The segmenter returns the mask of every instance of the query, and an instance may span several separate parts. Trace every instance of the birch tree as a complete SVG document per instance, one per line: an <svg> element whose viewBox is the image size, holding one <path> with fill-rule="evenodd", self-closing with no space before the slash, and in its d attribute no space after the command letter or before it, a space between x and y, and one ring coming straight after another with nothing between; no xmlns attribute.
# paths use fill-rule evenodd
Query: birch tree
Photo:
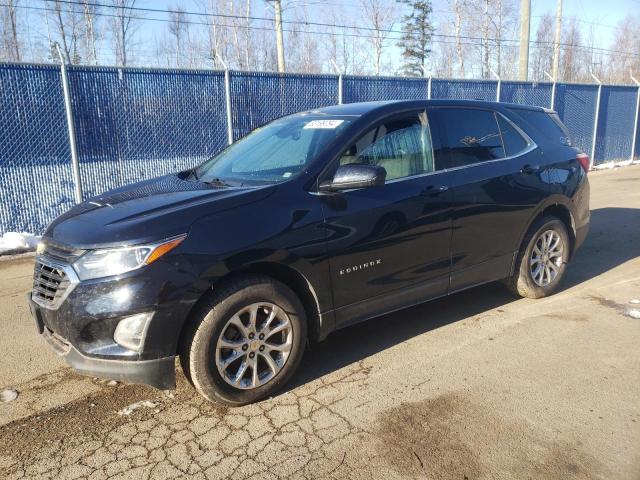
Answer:
<svg viewBox="0 0 640 480"><path fill-rule="evenodd" d="M2 52L0 52L0 59L4 59L11 61L20 62L22 58L21 50L21 46L18 33L18 18L17 9L19 0L5 0L5 4L0 7L0 22L2 46Z"/></svg>

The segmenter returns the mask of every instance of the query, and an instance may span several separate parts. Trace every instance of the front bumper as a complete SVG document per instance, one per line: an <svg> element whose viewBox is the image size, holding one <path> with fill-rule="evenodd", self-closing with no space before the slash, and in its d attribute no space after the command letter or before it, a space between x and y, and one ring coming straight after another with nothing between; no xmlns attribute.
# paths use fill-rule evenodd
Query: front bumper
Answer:
<svg viewBox="0 0 640 480"><path fill-rule="evenodd" d="M42 308L32 300L31 293L28 293L28 300L31 313L36 323L37 331L54 352L61 357L79 374L123 381L125 382L146 384L163 390L175 388L175 355L156 359L144 360L128 360L92 357L84 354L63 338L46 327L42 318Z"/></svg>

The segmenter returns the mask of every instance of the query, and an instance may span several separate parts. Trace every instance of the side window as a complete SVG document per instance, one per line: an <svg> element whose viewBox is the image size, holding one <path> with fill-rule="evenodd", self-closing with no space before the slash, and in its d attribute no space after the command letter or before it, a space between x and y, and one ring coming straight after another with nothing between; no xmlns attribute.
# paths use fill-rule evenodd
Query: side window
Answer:
<svg viewBox="0 0 640 480"><path fill-rule="evenodd" d="M514 127L509 121L500 114L496 114L501 134L506 156L510 157L515 156L529 147L529 143Z"/></svg>
<svg viewBox="0 0 640 480"><path fill-rule="evenodd" d="M437 122L441 138L441 144L438 149L436 156L438 160L442 159L450 167L458 167L495 159L504 158L505 154L498 125L493 112L488 110L457 108L434 108L432 122Z"/></svg>
<svg viewBox="0 0 640 480"><path fill-rule="evenodd" d="M533 126L548 139L554 142L559 142L564 145L571 146L571 141L569 133L556 113L550 113L543 111L514 108L510 110L521 117L526 121Z"/></svg>
<svg viewBox="0 0 640 480"><path fill-rule="evenodd" d="M340 164L361 163L382 166L387 172L387 181L434 171L431 137L425 113L387 122L371 129L345 151L340 158Z"/></svg>

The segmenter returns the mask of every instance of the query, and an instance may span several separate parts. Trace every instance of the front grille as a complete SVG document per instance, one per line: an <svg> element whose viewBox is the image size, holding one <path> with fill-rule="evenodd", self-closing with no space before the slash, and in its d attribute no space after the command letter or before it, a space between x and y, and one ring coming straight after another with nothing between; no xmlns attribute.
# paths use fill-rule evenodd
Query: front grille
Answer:
<svg viewBox="0 0 640 480"><path fill-rule="evenodd" d="M77 281L69 275L67 267L60 265L38 258L35 264L32 297L33 301L46 308L53 309L57 309L64 300Z"/></svg>

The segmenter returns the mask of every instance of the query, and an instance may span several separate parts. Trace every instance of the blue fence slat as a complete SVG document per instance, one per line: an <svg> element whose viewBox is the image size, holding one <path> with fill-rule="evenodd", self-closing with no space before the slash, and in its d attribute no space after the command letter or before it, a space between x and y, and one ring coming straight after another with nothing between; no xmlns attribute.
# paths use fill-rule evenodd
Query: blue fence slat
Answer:
<svg viewBox="0 0 640 480"><path fill-rule="evenodd" d="M510 81L502 81L501 86L500 102L505 102L525 105L538 106L546 108L551 108L552 87L551 83L520 82Z"/></svg>
<svg viewBox="0 0 640 480"><path fill-rule="evenodd" d="M258 72L234 72L231 72L230 84L234 139L238 139L258 127L270 121L283 116L306 110L337 104L338 100L338 77L330 75L283 74Z"/></svg>
<svg viewBox="0 0 640 480"><path fill-rule="evenodd" d="M586 153L591 155L593 132L593 128L595 119L598 87L593 85L561 84L557 84L556 89L555 109L569 130L574 144Z"/></svg>
<svg viewBox="0 0 640 480"><path fill-rule="evenodd" d="M345 76L343 79L343 103L349 103L386 100L398 100L427 99L428 95L428 80L423 78L372 77L367 77Z"/></svg>
<svg viewBox="0 0 640 480"><path fill-rule="evenodd" d="M495 101L497 92L497 82L485 80L454 80L432 79L432 99L478 100L491 101Z"/></svg>
<svg viewBox="0 0 640 480"><path fill-rule="evenodd" d="M8 231L41 232L50 221L73 205L73 186L67 130L59 67L30 65L0 64L0 235Z"/></svg>
<svg viewBox="0 0 640 480"><path fill-rule="evenodd" d="M223 72L74 66L68 69L83 188L86 195L93 195L114 187L191 167L226 147L227 118ZM11 230L41 233L50 221L73 205L73 186L67 128L59 67L21 64L0 64L0 234ZM338 103L338 76L318 75L230 72L230 87L234 138L239 138L260 125L287 114ZM603 86L594 163L631 158L637 87ZM590 154L598 86L591 85L557 84L555 108L567 126L576 145ZM363 77L345 76L343 80L343 101L347 103L361 101L427 98L428 82L422 78ZM432 98L496 100L497 82L481 80L449 80L433 79ZM501 101L549 107L552 84L506 81L501 83ZM638 134L635 149L636 158L640 158L640 138Z"/></svg>
<svg viewBox="0 0 640 480"><path fill-rule="evenodd" d="M102 68L98 67L76 67L69 70L70 87L73 97L73 107L82 180L85 196L98 194L107 189L192 167L226 147L226 121L224 89L224 76L223 72Z"/></svg>
<svg viewBox="0 0 640 480"><path fill-rule="evenodd" d="M627 160L631 158L632 150L633 123L635 119L635 108L629 108L630 104L635 107L638 89L634 87L610 86L602 86L600 105L594 164L612 160Z"/></svg>

